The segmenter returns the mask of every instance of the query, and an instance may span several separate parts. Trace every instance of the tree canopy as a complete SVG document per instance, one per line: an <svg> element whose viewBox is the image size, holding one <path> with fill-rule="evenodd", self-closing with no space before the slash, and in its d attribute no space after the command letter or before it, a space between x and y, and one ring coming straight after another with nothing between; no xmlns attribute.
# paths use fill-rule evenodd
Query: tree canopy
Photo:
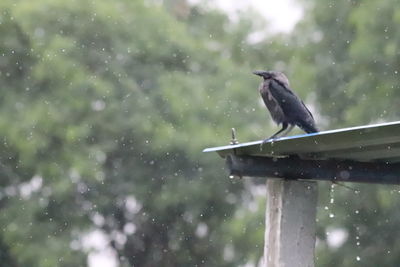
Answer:
<svg viewBox="0 0 400 267"><path fill-rule="evenodd" d="M397 83L400 35L395 31L400 15L395 1L303 1L305 16L291 34L267 34L255 43L251 37L269 26L255 11L245 11L234 21L221 11L202 4L191 4L183 0L155 1L102 0L92 1L25 1L3 0L0 4L0 83L2 92L0 100L0 132L3 140L0 144L0 266L85 266L92 249L85 240L90 233L101 231L107 244L115 253L119 266L231 266L256 265L261 259L264 233L265 179L229 180L217 155L201 154L203 147L229 143L231 127L237 128L240 141L264 138L276 130L262 104L257 89L259 80L250 73L255 69L279 69L287 74L295 91L313 107L322 129L398 119L399 115L395 107L400 98ZM320 187L318 223L317 266L396 266L400 249L395 233L400 217L394 208L400 195L395 187L359 185L360 194L324 183ZM331 242L329 236L340 232L344 238L341 244Z"/></svg>

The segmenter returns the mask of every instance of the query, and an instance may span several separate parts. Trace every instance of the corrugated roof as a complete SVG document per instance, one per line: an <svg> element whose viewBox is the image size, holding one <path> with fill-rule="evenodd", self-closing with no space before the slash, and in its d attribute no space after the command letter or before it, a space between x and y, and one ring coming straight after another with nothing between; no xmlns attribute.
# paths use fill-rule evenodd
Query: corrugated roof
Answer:
<svg viewBox="0 0 400 267"><path fill-rule="evenodd" d="M234 145L223 146L205 149L203 152L217 152L222 158L229 154L258 156L275 157L285 157L291 155L297 155L304 159L342 159L366 162L377 161L390 162L400 162L400 121L386 123L325 131L317 133L284 137L266 143L261 146L262 140Z"/></svg>

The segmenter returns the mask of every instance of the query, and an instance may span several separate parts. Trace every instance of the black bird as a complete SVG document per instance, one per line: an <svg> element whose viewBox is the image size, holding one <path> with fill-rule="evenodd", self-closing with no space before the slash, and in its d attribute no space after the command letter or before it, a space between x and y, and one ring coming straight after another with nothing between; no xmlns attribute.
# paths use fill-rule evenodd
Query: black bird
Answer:
<svg viewBox="0 0 400 267"><path fill-rule="evenodd" d="M282 128L276 133L269 138L265 139L264 142L275 138L279 134L287 129L287 130L282 136L288 134L293 128L296 125L307 133L313 133L318 132L312 113L308 109L303 102L290 88L288 79L283 73L276 71L254 71L253 74L263 77L263 81L259 87L259 91L265 104L269 111L273 119L278 125L282 123Z"/></svg>

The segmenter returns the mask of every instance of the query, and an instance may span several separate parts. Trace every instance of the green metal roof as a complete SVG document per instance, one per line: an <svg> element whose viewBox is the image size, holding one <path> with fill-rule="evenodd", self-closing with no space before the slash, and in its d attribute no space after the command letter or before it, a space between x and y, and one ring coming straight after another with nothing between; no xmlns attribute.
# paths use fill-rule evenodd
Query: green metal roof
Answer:
<svg viewBox="0 0 400 267"><path fill-rule="evenodd" d="M390 163L395 162L400 162L400 121L386 123L325 131L317 133L284 137L266 143L261 146L262 140L251 142L205 149L203 152L217 152L222 158L229 154L258 156L273 157L284 157L292 155L297 155L301 158L306 159L342 159L366 162L377 161L381 161Z"/></svg>

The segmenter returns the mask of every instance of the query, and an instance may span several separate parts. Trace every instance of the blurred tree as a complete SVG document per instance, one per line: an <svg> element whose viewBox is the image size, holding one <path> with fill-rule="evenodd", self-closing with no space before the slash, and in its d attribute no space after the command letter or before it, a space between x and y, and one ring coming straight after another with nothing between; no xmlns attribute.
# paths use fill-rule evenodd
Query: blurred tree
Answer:
<svg viewBox="0 0 400 267"><path fill-rule="evenodd" d="M135 1L17 1L5 0L0 3L0 32L4 39L0 44L0 80L2 88L0 128L3 136L0 155L1 166L0 215L1 232L0 239L2 266L83 266L90 251L84 241L90 231L101 230L106 236L110 245L116 252L121 266L235 266L258 261L262 252L263 228L263 215L255 212L263 205L251 193L258 187L250 183L245 191L240 183L231 183L213 156L200 154L205 145L216 145L229 141L229 128L240 127L239 138L244 139L267 136L265 123L267 115L258 103L257 80L250 73L254 66L263 66L265 62L250 54L249 35L262 23L245 18L234 25L220 12L186 6L184 1L166 1L167 9L158 3ZM263 58L275 63L278 54L272 50L263 52ZM186 8L185 15L174 7L174 2Z"/></svg>
<svg viewBox="0 0 400 267"><path fill-rule="evenodd" d="M262 252L264 213L263 180L229 181L214 155L201 155L201 148L228 143L230 127L237 127L240 141L269 136L275 129L268 129L269 116L264 109L257 91L258 79L251 74L252 69L278 69L287 72L295 90L320 110L318 122L326 127L338 127L399 118L395 107L400 97L397 86L399 36L395 29L400 17L396 1L303 1L306 16L291 35L267 36L259 35L268 26L253 12L245 12L234 22L221 12L199 5L193 6L182 0L154 1L50 1L22 1L2 0L0 7L0 83L2 87L0 127L3 140L0 144L0 225L0 266L85 266L90 249L84 240L92 231L101 230L117 254L120 266L238 266L259 261ZM400 218L394 210L400 194L392 187L355 185L362 191L358 194L321 183L317 261L318 266L397 266L400 247L395 234ZM342 234L342 241L331 241L334 235Z"/></svg>
<svg viewBox="0 0 400 267"><path fill-rule="evenodd" d="M292 44L302 48L296 51L297 56L290 61L298 83L311 85L310 89L316 93L316 104L322 115L328 128L367 124L375 122L399 120L399 112L395 109L400 98L397 81L399 56L397 49L400 37L395 29L399 19L399 4L395 1L348 1L337 2L325 1L303 1L307 15L294 32ZM399 199L398 188L391 186L367 185L353 185L361 191L358 195L349 190L337 186L332 192L326 184L321 184L319 214L319 240L317 248L317 266L398 266L400 262L397 256L400 248L398 238L393 233L400 222L400 218L395 206Z"/></svg>

